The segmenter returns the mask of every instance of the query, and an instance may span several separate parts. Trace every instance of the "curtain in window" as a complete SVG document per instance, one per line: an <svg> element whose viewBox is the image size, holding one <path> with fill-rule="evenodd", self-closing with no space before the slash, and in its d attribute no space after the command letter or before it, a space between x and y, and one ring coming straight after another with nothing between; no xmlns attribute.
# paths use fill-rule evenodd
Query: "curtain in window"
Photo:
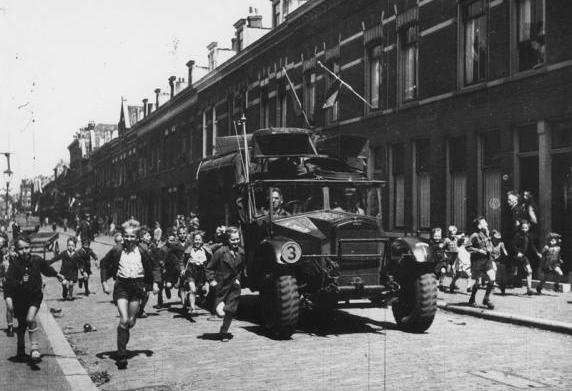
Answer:
<svg viewBox="0 0 572 391"><path fill-rule="evenodd" d="M410 45L404 49L404 89L403 91L405 100L414 99L416 95L416 46Z"/></svg>
<svg viewBox="0 0 572 391"><path fill-rule="evenodd" d="M372 106L378 108L379 106L379 95L381 80L381 61L379 57L372 59L370 63L370 102Z"/></svg>
<svg viewBox="0 0 572 391"><path fill-rule="evenodd" d="M475 49L475 18L470 20L466 21L465 26L465 82L469 84L474 82L475 70L475 63L477 56L477 52Z"/></svg>
<svg viewBox="0 0 572 391"><path fill-rule="evenodd" d="M431 228L430 219L430 176L427 172L418 173L418 216L419 228Z"/></svg>
<svg viewBox="0 0 572 391"><path fill-rule="evenodd" d="M518 38L519 42L523 42L531 40L531 35L532 13L531 0L521 0L518 4L518 18L519 22L518 27Z"/></svg>
<svg viewBox="0 0 572 391"><path fill-rule="evenodd" d="M457 226L461 230L466 230L466 180L467 176L465 171L453 171L451 174L451 223Z"/></svg>
<svg viewBox="0 0 572 391"><path fill-rule="evenodd" d="M395 191L394 198L395 217L394 215L395 221L394 225L397 227L405 227L405 204L404 200L405 194L405 180L404 175L400 175L394 175Z"/></svg>

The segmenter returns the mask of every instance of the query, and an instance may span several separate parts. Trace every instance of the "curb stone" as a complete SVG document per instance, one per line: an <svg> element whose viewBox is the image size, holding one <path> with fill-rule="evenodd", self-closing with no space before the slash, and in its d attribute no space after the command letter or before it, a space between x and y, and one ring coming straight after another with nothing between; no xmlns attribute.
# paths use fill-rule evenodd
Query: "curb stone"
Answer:
<svg viewBox="0 0 572 391"><path fill-rule="evenodd" d="M460 314L473 316L481 318L500 322L532 327L572 335L572 323L550 320L501 312L479 308L467 307L455 305L451 305L443 302L438 302L437 305L440 309Z"/></svg>
<svg viewBox="0 0 572 391"><path fill-rule="evenodd" d="M51 346L57 362L62 371L65 378L68 384L72 390L93 391L97 391L98 389L91 379L84 368L79 362L76 355L66 339L59 326L49 311L45 302L43 302L38 312L38 318L45 332Z"/></svg>

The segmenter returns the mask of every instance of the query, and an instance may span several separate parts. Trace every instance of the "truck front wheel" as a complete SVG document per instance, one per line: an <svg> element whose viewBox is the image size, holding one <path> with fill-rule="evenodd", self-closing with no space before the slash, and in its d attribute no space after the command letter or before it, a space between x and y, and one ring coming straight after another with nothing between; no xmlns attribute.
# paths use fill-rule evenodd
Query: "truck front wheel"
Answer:
<svg viewBox="0 0 572 391"><path fill-rule="evenodd" d="M427 330L431 325L434 319L437 308L437 280L433 273L423 274L412 281L402 285L398 299L392 306L392 310L396 321L402 330L417 333L421 333Z"/></svg>
<svg viewBox="0 0 572 391"><path fill-rule="evenodd" d="M297 283L297 281L292 275L283 275L275 277L269 278L265 280L261 291L262 311L262 317L265 327L270 330L273 334L280 338L289 338L294 332L298 323L300 300Z"/></svg>

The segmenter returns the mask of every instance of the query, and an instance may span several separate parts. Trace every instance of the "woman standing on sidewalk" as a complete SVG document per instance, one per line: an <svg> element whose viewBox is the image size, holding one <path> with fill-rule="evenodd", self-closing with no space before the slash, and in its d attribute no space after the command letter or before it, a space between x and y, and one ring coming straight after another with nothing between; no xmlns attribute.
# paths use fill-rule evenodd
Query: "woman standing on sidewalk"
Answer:
<svg viewBox="0 0 572 391"><path fill-rule="evenodd" d="M159 291L158 285L161 280L159 264L152 259L147 250L140 246L138 242L138 236L140 225L136 220L130 220L124 224L124 243L116 246L101 260L100 267L102 285L104 293L109 295L110 291L106 281L113 276L116 280L113 293L113 298L119 312L120 320L117 330L117 367L124 370L127 366L127 346L130 336L130 329L134 327L139 310L140 302L146 297L146 284L152 284L154 295Z"/></svg>
<svg viewBox="0 0 572 391"><path fill-rule="evenodd" d="M43 297L42 286L43 286L41 274L46 276L57 277L60 282L63 280L63 276L55 271L48 263L38 256L31 254L30 243L27 238L21 237L16 241L16 251L17 255L11 263L7 273L6 279L5 296L13 300L15 317L18 319L17 344L17 358L22 361L25 356L25 332L27 327L31 346L30 358L34 362L39 361L41 357L37 332L38 328L36 320L36 315L40 307Z"/></svg>

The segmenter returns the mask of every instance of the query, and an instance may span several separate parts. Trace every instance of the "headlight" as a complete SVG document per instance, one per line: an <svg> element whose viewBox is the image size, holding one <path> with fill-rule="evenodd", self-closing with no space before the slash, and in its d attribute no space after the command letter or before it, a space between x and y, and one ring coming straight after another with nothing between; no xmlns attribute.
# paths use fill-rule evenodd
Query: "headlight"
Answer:
<svg viewBox="0 0 572 391"><path fill-rule="evenodd" d="M293 241L288 241L282 246L281 251L281 257L283 261L289 264L296 263L300 258L302 254L301 248L299 244Z"/></svg>

